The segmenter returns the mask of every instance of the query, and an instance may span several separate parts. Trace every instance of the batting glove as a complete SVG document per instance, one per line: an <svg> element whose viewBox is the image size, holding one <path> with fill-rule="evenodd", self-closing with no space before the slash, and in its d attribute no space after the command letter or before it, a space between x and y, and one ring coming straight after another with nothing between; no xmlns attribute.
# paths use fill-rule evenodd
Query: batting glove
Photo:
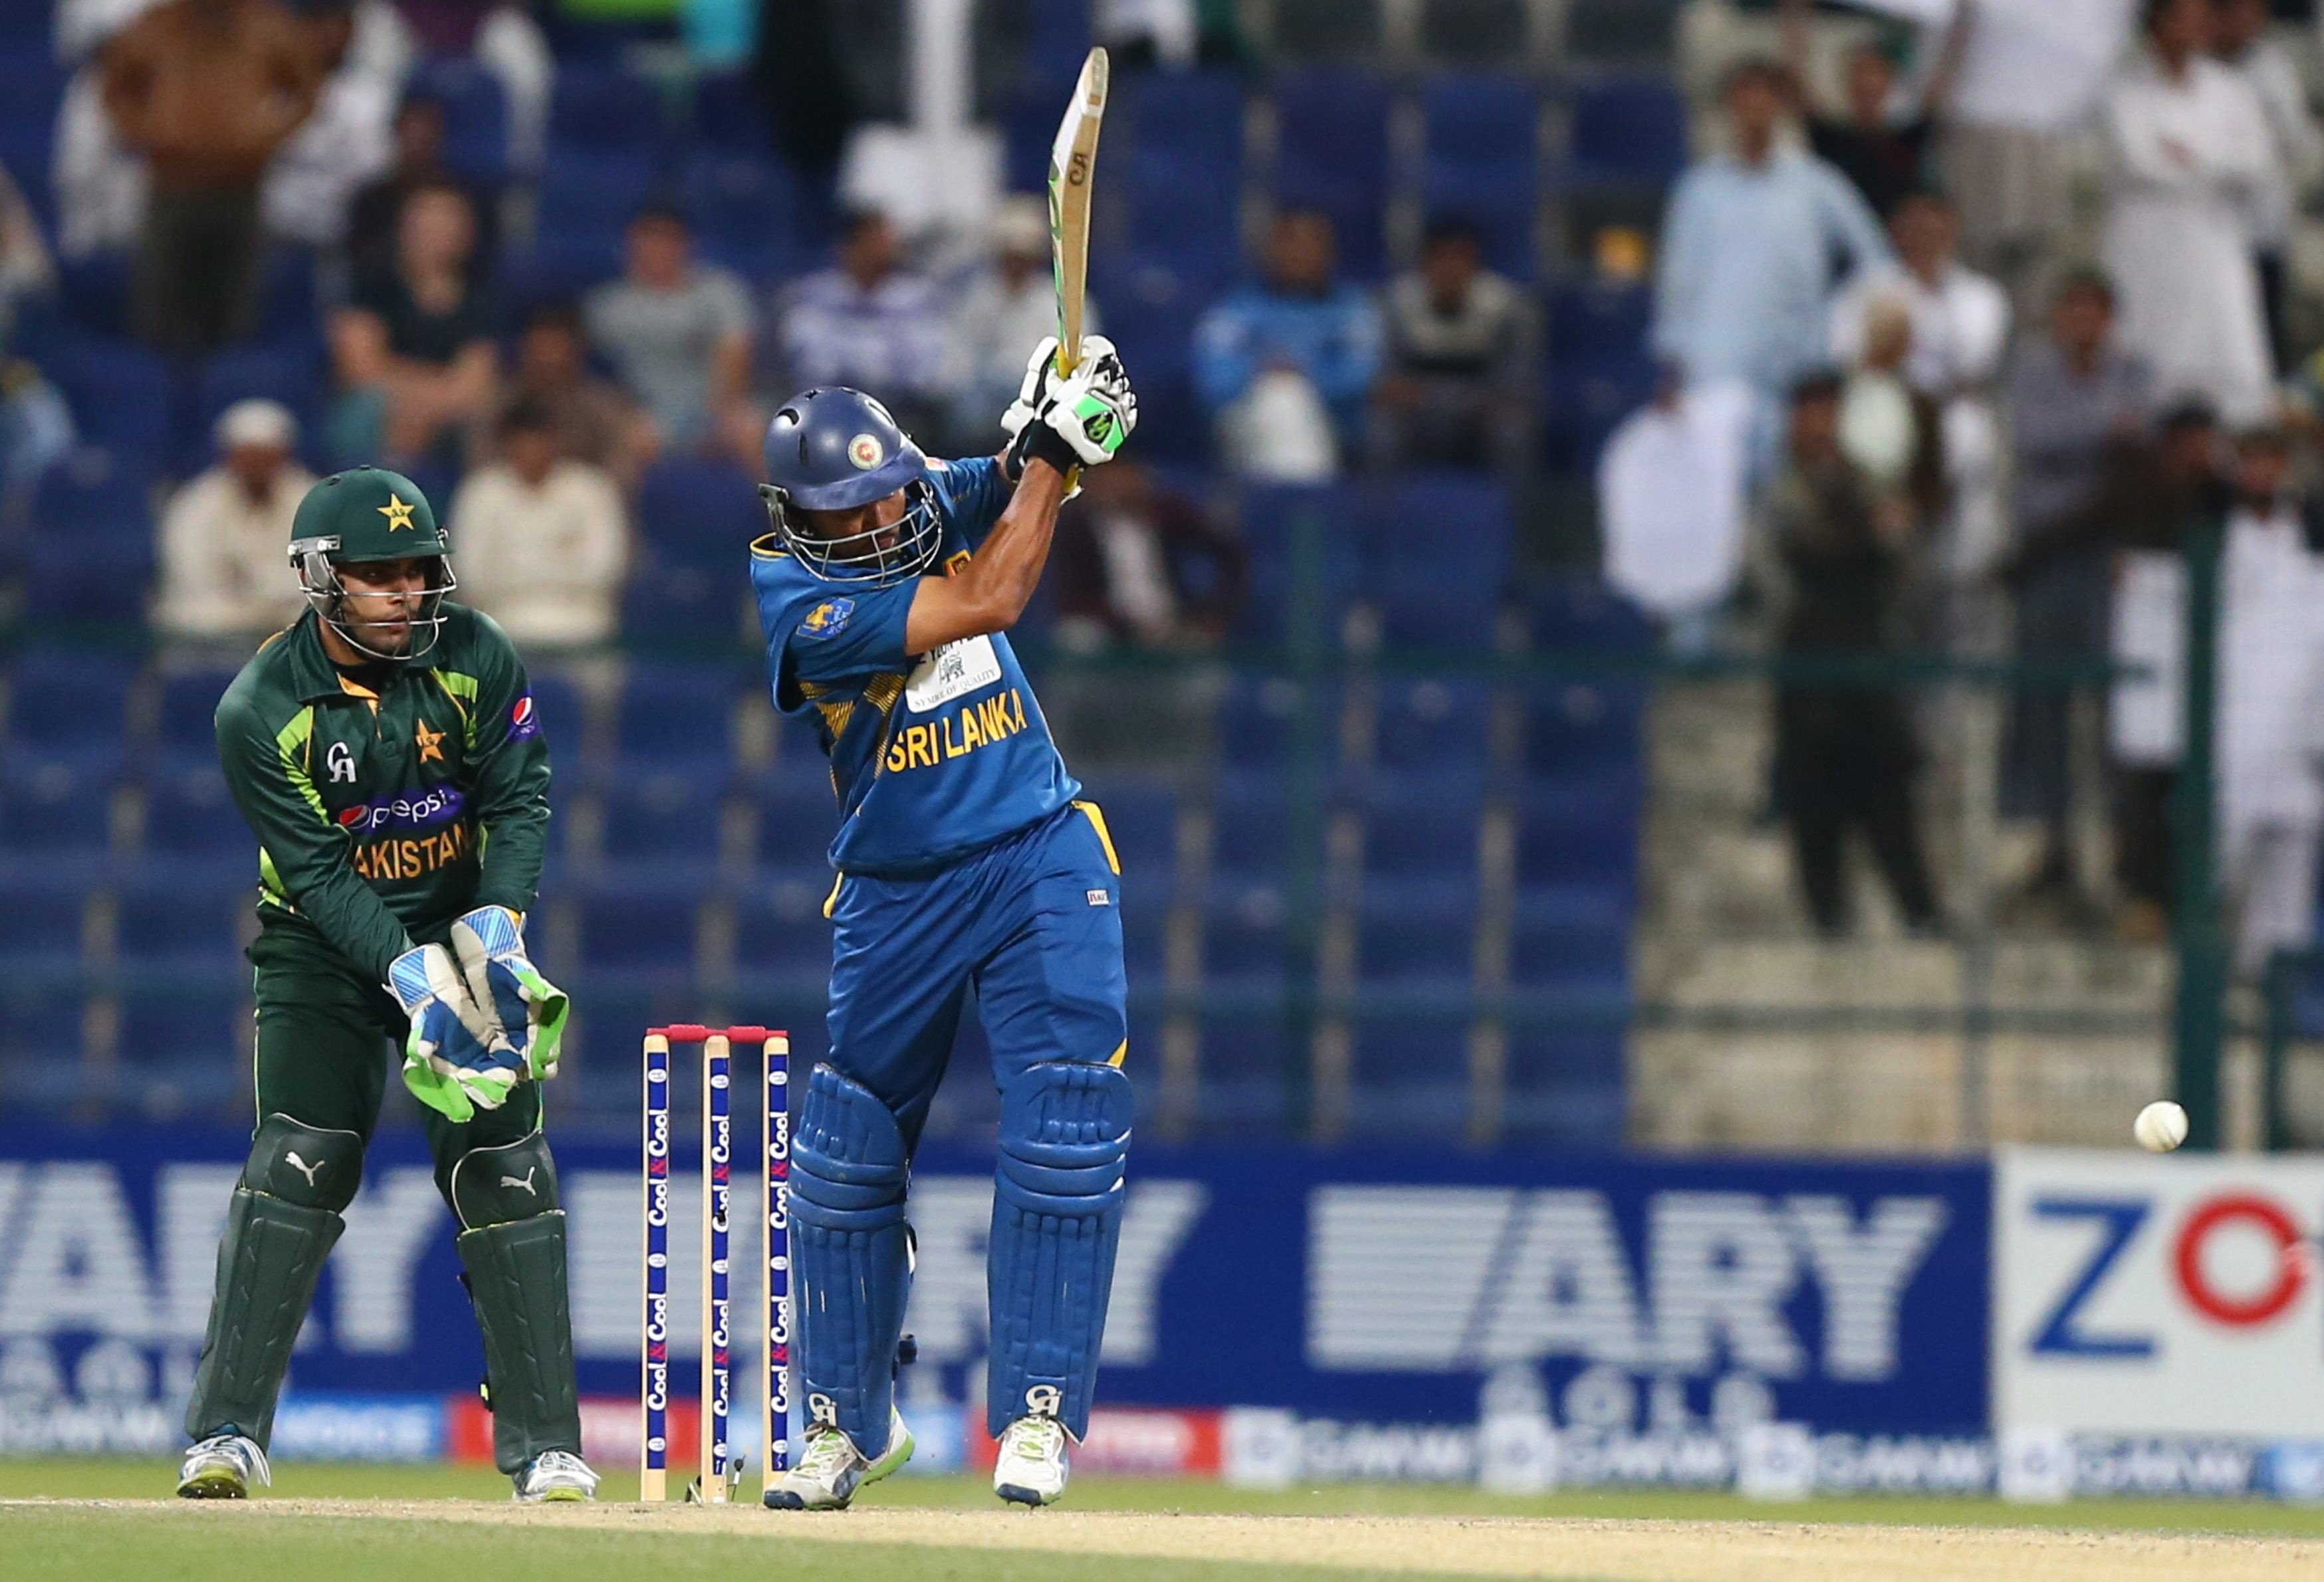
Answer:
<svg viewBox="0 0 2324 1582"><path fill-rule="evenodd" d="M1047 404L1053 386L1063 378L1056 371L1057 336L1044 336L1029 359L1017 396L1001 417L1001 428L1014 439ZM1083 336L1081 360L1078 368L1085 368L1109 358L1119 363L1118 350L1110 339L1098 334Z"/></svg>
<svg viewBox="0 0 2324 1582"><path fill-rule="evenodd" d="M1073 373L1050 382L1040 410L1018 434L1011 454L1019 471L1027 458L1038 457L1065 471L1110 461L1136 427L1139 403L1117 353L1102 336L1084 339L1084 359Z"/></svg>
<svg viewBox="0 0 2324 1582"><path fill-rule="evenodd" d="M521 920L509 908L494 906L476 908L453 923L450 936L462 974L477 1005L489 1008L531 1080L543 1081L555 1074L561 1052L561 1034L569 1011L569 997L549 982L528 958L521 932Z"/></svg>
<svg viewBox="0 0 2324 1582"><path fill-rule="evenodd" d="M493 1109L503 1104L521 1073L521 1062L496 1016L481 1010L448 951L430 943L405 952L392 962L387 987L410 1018L403 1071L405 1083L416 1098L456 1123L471 1120L477 1108Z"/></svg>

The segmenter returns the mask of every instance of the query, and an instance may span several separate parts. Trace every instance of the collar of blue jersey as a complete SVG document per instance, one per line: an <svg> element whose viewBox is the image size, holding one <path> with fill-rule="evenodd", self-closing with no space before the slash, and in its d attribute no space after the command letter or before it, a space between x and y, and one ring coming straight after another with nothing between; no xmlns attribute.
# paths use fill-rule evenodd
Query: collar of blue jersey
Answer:
<svg viewBox="0 0 2324 1582"><path fill-rule="evenodd" d="M338 672L320 641L318 615L310 608L283 633L280 640L290 682L303 702L345 695ZM432 668L443 645L440 640L427 652L413 658L393 662L401 672Z"/></svg>

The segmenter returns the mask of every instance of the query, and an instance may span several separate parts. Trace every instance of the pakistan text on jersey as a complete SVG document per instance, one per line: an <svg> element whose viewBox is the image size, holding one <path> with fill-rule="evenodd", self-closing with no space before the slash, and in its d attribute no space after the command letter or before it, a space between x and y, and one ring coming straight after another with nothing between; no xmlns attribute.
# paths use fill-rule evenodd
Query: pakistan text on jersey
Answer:
<svg viewBox="0 0 2324 1582"><path fill-rule="evenodd" d="M475 845L472 824L464 820L435 833L418 838L383 840L358 844L352 863L358 874L368 882L414 879L429 876L447 866L470 859Z"/></svg>
<svg viewBox="0 0 2324 1582"><path fill-rule="evenodd" d="M1028 722L1020 692L1012 686L1007 693L991 696L929 723L907 725L899 730L888 747L884 767L891 774L922 767L932 768L1028 729Z"/></svg>

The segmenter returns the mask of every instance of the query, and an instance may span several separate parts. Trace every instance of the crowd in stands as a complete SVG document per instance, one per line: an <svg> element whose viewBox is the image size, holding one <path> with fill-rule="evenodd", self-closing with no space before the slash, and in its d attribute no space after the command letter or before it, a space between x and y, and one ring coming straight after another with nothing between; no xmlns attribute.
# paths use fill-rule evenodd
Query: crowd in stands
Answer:
<svg viewBox="0 0 2324 1582"><path fill-rule="evenodd" d="M2019 659L2084 668L2080 686L2029 680L2012 695L2002 805L2037 832L2012 915L2159 939L2173 901L2170 789L2181 753L2187 532L2225 514L2218 747L2222 876L2245 973L2314 937L2319 798L2324 798L2324 544L2312 492L2324 474L2312 394L2288 353L2316 333L2294 288L2292 244L2324 167L2324 142L2291 38L2262 0L2145 0L2135 8L2066 5L2038 27L2022 8L1961 4L1921 30L1855 30L1829 74L1808 0L1779 0L1775 55L1737 50L1720 63L1716 125L1673 194L1663 226L1652 344L1664 366L1656 397L1618 432L1600 463L1609 575L1662 615L1672 645L1700 648L1738 599L1771 612L1771 642L1792 659L1987 652L1978 610L2006 594ZM1925 797L1924 709L1896 675L1840 685L1796 672L1777 685L1771 806L1788 826L1811 917L1827 934L1850 928L1841 851L1860 832L1908 927L1946 925L1916 808ZM2103 694L2114 873L2085 871L2076 835L2076 713ZM2106 660L2144 670L2102 689L2091 678ZM2095 208L2074 198L2080 165L2100 173Z"/></svg>

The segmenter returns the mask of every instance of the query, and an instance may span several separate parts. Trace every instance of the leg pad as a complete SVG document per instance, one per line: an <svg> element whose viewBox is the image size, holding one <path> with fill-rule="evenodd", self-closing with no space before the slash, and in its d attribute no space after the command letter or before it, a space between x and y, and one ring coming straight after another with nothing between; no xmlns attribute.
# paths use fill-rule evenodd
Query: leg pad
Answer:
<svg viewBox="0 0 2324 1582"><path fill-rule="evenodd" d="M882 1099L826 1064L811 1072L792 1153L789 1206L804 1393L812 1419L835 1423L867 1457L876 1458L887 1444L894 1391L894 1369L909 1284L909 1233L904 1218L909 1158L896 1118Z"/></svg>
<svg viewBox="0 0 2324 1582"><path fill-rule="evenodd" d="M987 1399L988 1428L996 1437L1015 1419L1031 1411L1056 1416L1077 1439L1085 1432L1118 1241L1132 1108L1130 1081L1118 1068L1102 1064L1045 1062L1030 1066L1003 1096L988 1276L991 1347Z"/></svg>
<svg viewBox="0 0 2324 1582"><path fill-rule="evenodd" d="M320 1270L345 1227L335 1210L290 1202L238 1185L232 1196L217 1262L217 1283L208 1326L188 1408L187 1433L197 1441L232 1426L266 1449L269 1444L277 1400L291 1347L307 1314Z"/></svg>
<svg viewBox="0 0 2324 1582"><path fill-rule="evenodd" d="M545 1450L582 1451L568 1300L565 1214L559 1209L465 1231L456 1238L482 1332L494 1431L495 1464L502 1472L513 1475Z"/></svg>

